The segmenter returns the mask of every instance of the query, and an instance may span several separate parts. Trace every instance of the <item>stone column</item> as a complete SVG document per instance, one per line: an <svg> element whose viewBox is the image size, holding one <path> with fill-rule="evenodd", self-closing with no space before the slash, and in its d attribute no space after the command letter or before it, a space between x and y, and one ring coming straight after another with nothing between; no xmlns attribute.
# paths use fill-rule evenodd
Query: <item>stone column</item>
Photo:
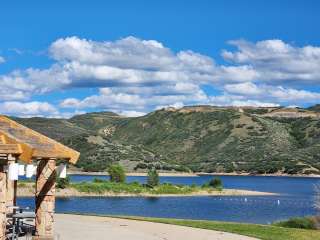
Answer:
<svg viewBox="0 0 320 240"><path fill-rule="evenodd" d="M9 206L16 206L16 197L17 185L17 181L11 180L10 181L8 175L7 178L7 190L6 205ZM16 163L16 158L9 154L8 157L8 168L10 164ZM13 211L12 208L8 208L7 210L8 212L11 211L11 212Z"/></svg>
<svg viewBox="0 0 320 240"><path fill-rule="evenodd" d="M54 234L53 229L54 219L55 197L56 172L55 170L56 164L55 159L42 159L38 161L37 173L36 178L36 224L36 235L34 239L40 240L49 240L54 239Z"/></svg>
<svg viewBox="0 0 320 240"><path fill-rule="evenodd" d="M4 163L2 162L0 162L0 240L5 240L6 238L6 196L7 187L6 186L6 175L4 167L5 167Z"/></svg>

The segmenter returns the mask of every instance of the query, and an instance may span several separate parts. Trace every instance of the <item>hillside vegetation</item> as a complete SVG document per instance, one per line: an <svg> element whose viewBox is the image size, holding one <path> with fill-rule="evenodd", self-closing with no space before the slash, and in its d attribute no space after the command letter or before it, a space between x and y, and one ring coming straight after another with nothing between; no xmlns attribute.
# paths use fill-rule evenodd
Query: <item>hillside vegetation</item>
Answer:
<svg viewBox="0 0 320 240"><path fill-rule="evenodd" d="M169 108L156 111L142 117L128 118L109 112L90 113L76 116L70 119L20 118L14 118L19 122L61 142L81 152L81 158L77 166L87 171L103 171L112 163L119 162L130 171L146 171L153 167L159 170L168 171L241 172L260 174L269 173L303 174L320 173L320 114L317 106L306 109L268 108L225 108L206 106L193 106L180 109Z"/></svg>

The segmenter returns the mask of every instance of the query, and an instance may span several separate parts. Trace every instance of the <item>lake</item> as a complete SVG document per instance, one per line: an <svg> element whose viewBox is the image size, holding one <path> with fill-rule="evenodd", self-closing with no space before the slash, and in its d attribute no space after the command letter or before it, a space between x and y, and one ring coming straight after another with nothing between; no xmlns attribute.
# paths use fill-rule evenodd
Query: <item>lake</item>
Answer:
<svg viewBox="0 0 320 240"><path fill-rule="evenodd" d="M67 213L80 213L114 215L130 215L154 217L163 217L193 219L200 219L257 223L269 223L280 220L286 219L290 217L312 215L316 213L313 207L315 194L314 187L315 184L320 184L320 178L314 178L302 177L297 178L293 177L274 177L252 176L219 176L222 180L225 188L231 188L269 192L279 193L279 196L239 197L226 196L220 197L208 196L186 197L107 197L75 197L63 199L60 198L56 200L56 211ZM176 184L185 184L189 185L194 184L200 185L210 180L213 176L207 176L189 177L160 177L160 181ZM95 178L107 179L107 176L95 176L71 175L71 181L76 182L91 181ZM33 198L18 198L18 204L22 206L34 206ZM137 181L143 183L146 181L146 177L136 176L129 176L126 181L130 182Z"/></svg>

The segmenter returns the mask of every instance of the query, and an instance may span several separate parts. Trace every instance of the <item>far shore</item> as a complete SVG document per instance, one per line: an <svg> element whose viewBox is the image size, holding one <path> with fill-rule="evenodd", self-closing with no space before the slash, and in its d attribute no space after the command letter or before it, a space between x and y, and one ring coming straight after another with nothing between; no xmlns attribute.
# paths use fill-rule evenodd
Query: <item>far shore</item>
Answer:
<svg viewBox="0 0 320 240"><path fill-rule="evenodd" d="M179 172L158 172L159 176L168 176L183 177L188 176L193 177L197 177L198 175L197 173ZM97 176L108 176L108 173L106 172L92 172L74 171L68 171L68 175L78 175ZM127 175L125 176L147 176L147 172L129 172L125 174Z"/></svg>
<svg viewBox="0 0 320 240"><path fill-rule="evenodd" d="M239 173L211 173L199 172L195 173L183 172L159 172L159 176L168 177L187 177L208 176L255 176L276 177L305 177L316 178L320 178L320 175L312 174L307 175L299 174L285 174L281 173L271 174L261 174ZM74 171L71 170L67 173L70 175L77 175L96 176L108 176L108 172L94 172ZM147 172L129 172L125 174L128 176L147 176Z"/></svg>
<svg viewBox="0 0 320 240"><path fill-rule="evenodd" d="M234 189L224 189L220 191L215 190L209 191L200 191L192 193L180 194L158 194L142 193L138 194L128 193L117 193L113 192L95 193L91 193L81 192L73 188L67 188L65 189L56 189L56 197L64 198L67 197L173 197L196 196L270 196L279 195L274 193L254 191ZM27 184L27 186L23 187L18 187L17 196L20 197L34 197L35 191L31 184Z"/></svg>

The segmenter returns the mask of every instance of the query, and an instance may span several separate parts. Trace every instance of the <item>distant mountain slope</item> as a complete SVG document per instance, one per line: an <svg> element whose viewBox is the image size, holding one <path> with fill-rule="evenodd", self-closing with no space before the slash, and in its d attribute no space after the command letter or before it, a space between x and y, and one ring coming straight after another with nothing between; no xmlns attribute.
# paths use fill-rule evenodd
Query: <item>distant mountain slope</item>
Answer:
<svg viewBox="0 0 320 240"><path fill-rule="evenodd" d="M136 170L143 171L151 167L164 170L186 171L225 172L274 173L287 173L291 174L302 173L319 173L320 167L320 115L311 109L263 108L238 108L234 107L226 108L206 106L192 106L177 110L172 108L159 110L142 117L134 118L126 118L110 112L90 113L76 116L68 120L62 119L46 119L42 118L16 119L27 126L59 140L81 152L81 157L78 166L90 171L104 170L112 162L121 162L129 171Z"/></svg>
<svg viewBox="0 0 320 240"><path fill-rule="evenodd" d="M315 111L316 112L320 112L320 104L317 104L313 106L308 108L308 110Z"/></svg>
<svg viewBox="0 0 320 240"><path fill-rule="evenodd" d="M81 115L77 115L68 120L70 122L82 128L86 129L90 131L97 131L102 128L122 118L124 118L115 113L109 112L92 112L94 113L89 113Z"/></svg>
<svg viewBox="0 0 320 240"><path fill-rule="evenodd" d="M14 120L41 133L43 133L49 137L58 140L76 135L87 133L89 133L89 131L75 124L74 124L70 121L65 119L43 118L38 117L30 118L17 118L13 117Z"/></svg>

